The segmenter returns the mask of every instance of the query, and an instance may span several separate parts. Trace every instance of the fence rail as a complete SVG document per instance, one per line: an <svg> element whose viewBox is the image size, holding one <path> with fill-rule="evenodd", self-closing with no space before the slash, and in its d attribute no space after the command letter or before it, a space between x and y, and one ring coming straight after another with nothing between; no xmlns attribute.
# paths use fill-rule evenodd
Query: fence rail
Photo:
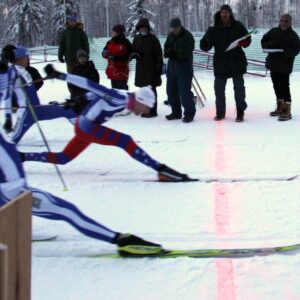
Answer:
<svg viewBox="0 0 300 300"><path fill-rule="evenodd" d="M31 293L31 220L32 200L31 193L25 193L0 208L0 243L6 246L7 250L0 251L0 270L1 274L0 283L0 300L29 300Z"/></svg>

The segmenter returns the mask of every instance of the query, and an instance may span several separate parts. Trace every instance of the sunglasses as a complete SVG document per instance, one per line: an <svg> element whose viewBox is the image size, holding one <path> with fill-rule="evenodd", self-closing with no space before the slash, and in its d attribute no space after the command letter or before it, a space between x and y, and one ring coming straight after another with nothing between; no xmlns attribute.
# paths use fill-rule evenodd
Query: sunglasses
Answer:
<svg viewBox="0 0 300 300"><path fill-rule="evenodd" d="M283 19L279 21L282 23L288 23L288 20Z"/></svg>

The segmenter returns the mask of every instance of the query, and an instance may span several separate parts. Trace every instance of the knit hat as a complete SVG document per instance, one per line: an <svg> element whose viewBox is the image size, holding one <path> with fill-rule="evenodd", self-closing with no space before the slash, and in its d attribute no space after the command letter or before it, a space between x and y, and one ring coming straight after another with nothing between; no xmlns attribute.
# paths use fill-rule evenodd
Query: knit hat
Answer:
<svg viewBox="0 0 300 300"><path fill-rule="evenodd" d="M221 6L220 11L224 10L230 13L232 13L232 10L230 6L226 4L225 4Z"/></svg>
<svg viewBox="0 0 300 300"><path fill-rule="evenodd" d="M135 94L135 100L142 104L143 104L151 108L154 106L155 100L155 95L151 87L147 86L148 87L143 87L136 91Z"/></svg>
<svg viewBox="0 0 300 300"><path fill-rule="evenodd" d="M123 35L124 34L126 30L124 26L122 24L118 24L114 26L112 30L120 35Z"/></svg>
<svg viewBox="0 0 300 300"><path fill-rule="evenodd" d="M76 54L77 59L79 59L81 57L86 57L84 58L88 59L88 55L86 51L82 49L79 49Z"/></svg>
<svg viewBox="0 0 300 300"><path fill-rule="evenodd" d="M30 55L30 54L27 48L21 46L17 46L16 49L13 50L14 54L14 59L18 59L26 57L29 57Z"/></svg>
<svg viewBox="0 0 300 300"><path fill-rule="evenodd" d="M68 21L71 22L77 22L77 19L76 15L72 15L68 17Z"/></svg>
<svg viewBox="0 0 300 300"><path fill-rule="evenodd" d="M179 18L173 18L172 20L171 18L170 24L170 28L175 28L180 27L182 26L181 22Z"/></svg>

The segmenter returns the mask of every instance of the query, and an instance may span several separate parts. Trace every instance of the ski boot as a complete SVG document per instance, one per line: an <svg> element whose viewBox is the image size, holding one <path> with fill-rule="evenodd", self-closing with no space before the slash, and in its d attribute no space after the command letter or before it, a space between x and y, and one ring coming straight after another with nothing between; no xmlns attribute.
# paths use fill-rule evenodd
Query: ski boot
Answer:
<svg viewBox="0 0 300 300"><path fill-rule="evenodd" d="M166 182L181 182L198 181L198 179L194 179L189 177L188 175L180 173L174 170L163 164L162 164L157 171L159 171L158 172L159 181Z"/></svg>
<svg viewBox="0 0 300 300"><path fill-rule="evenodd" d="M141 238L137 236L130 234L124 234L118 233L114 241L112 242L118 245L118 251L119 255L126 257L127 256L154 256L163 252L164 252L164 250L161 245L144 240Z"/></svg>

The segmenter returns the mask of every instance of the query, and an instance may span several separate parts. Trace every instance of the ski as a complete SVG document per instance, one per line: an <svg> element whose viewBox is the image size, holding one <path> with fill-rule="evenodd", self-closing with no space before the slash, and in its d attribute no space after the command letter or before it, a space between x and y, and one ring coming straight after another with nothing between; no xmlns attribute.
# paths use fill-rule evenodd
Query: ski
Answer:
<svg viewBox="0 0 300 300"><path fill-rule="evenodd" d="M56 240L55 239L59 236L55 235L51 235L53 236L47 235L49 236L43 235L33 235L32 237L32 241L33 243L40 242L44 242Z"/></svg>
<svg viewBox="0 0 300 300"><path fill-rule="evenodd" d="M238 258L258 256L263 256L275 254L281 254L293 251L300 250L300 244L294 244L292 245L280 246L274 247L256 248L252 248L218 249L207 249L185 250L176 250L178 249L170 250L163 250L162 252L154 254L132 255L126 256L115 253L96 254L84 255L81 257L98 258L110 258L114 259L121 258L143 258L147 257L152 258L177 258L181 257L200 258Z"/></svg>

